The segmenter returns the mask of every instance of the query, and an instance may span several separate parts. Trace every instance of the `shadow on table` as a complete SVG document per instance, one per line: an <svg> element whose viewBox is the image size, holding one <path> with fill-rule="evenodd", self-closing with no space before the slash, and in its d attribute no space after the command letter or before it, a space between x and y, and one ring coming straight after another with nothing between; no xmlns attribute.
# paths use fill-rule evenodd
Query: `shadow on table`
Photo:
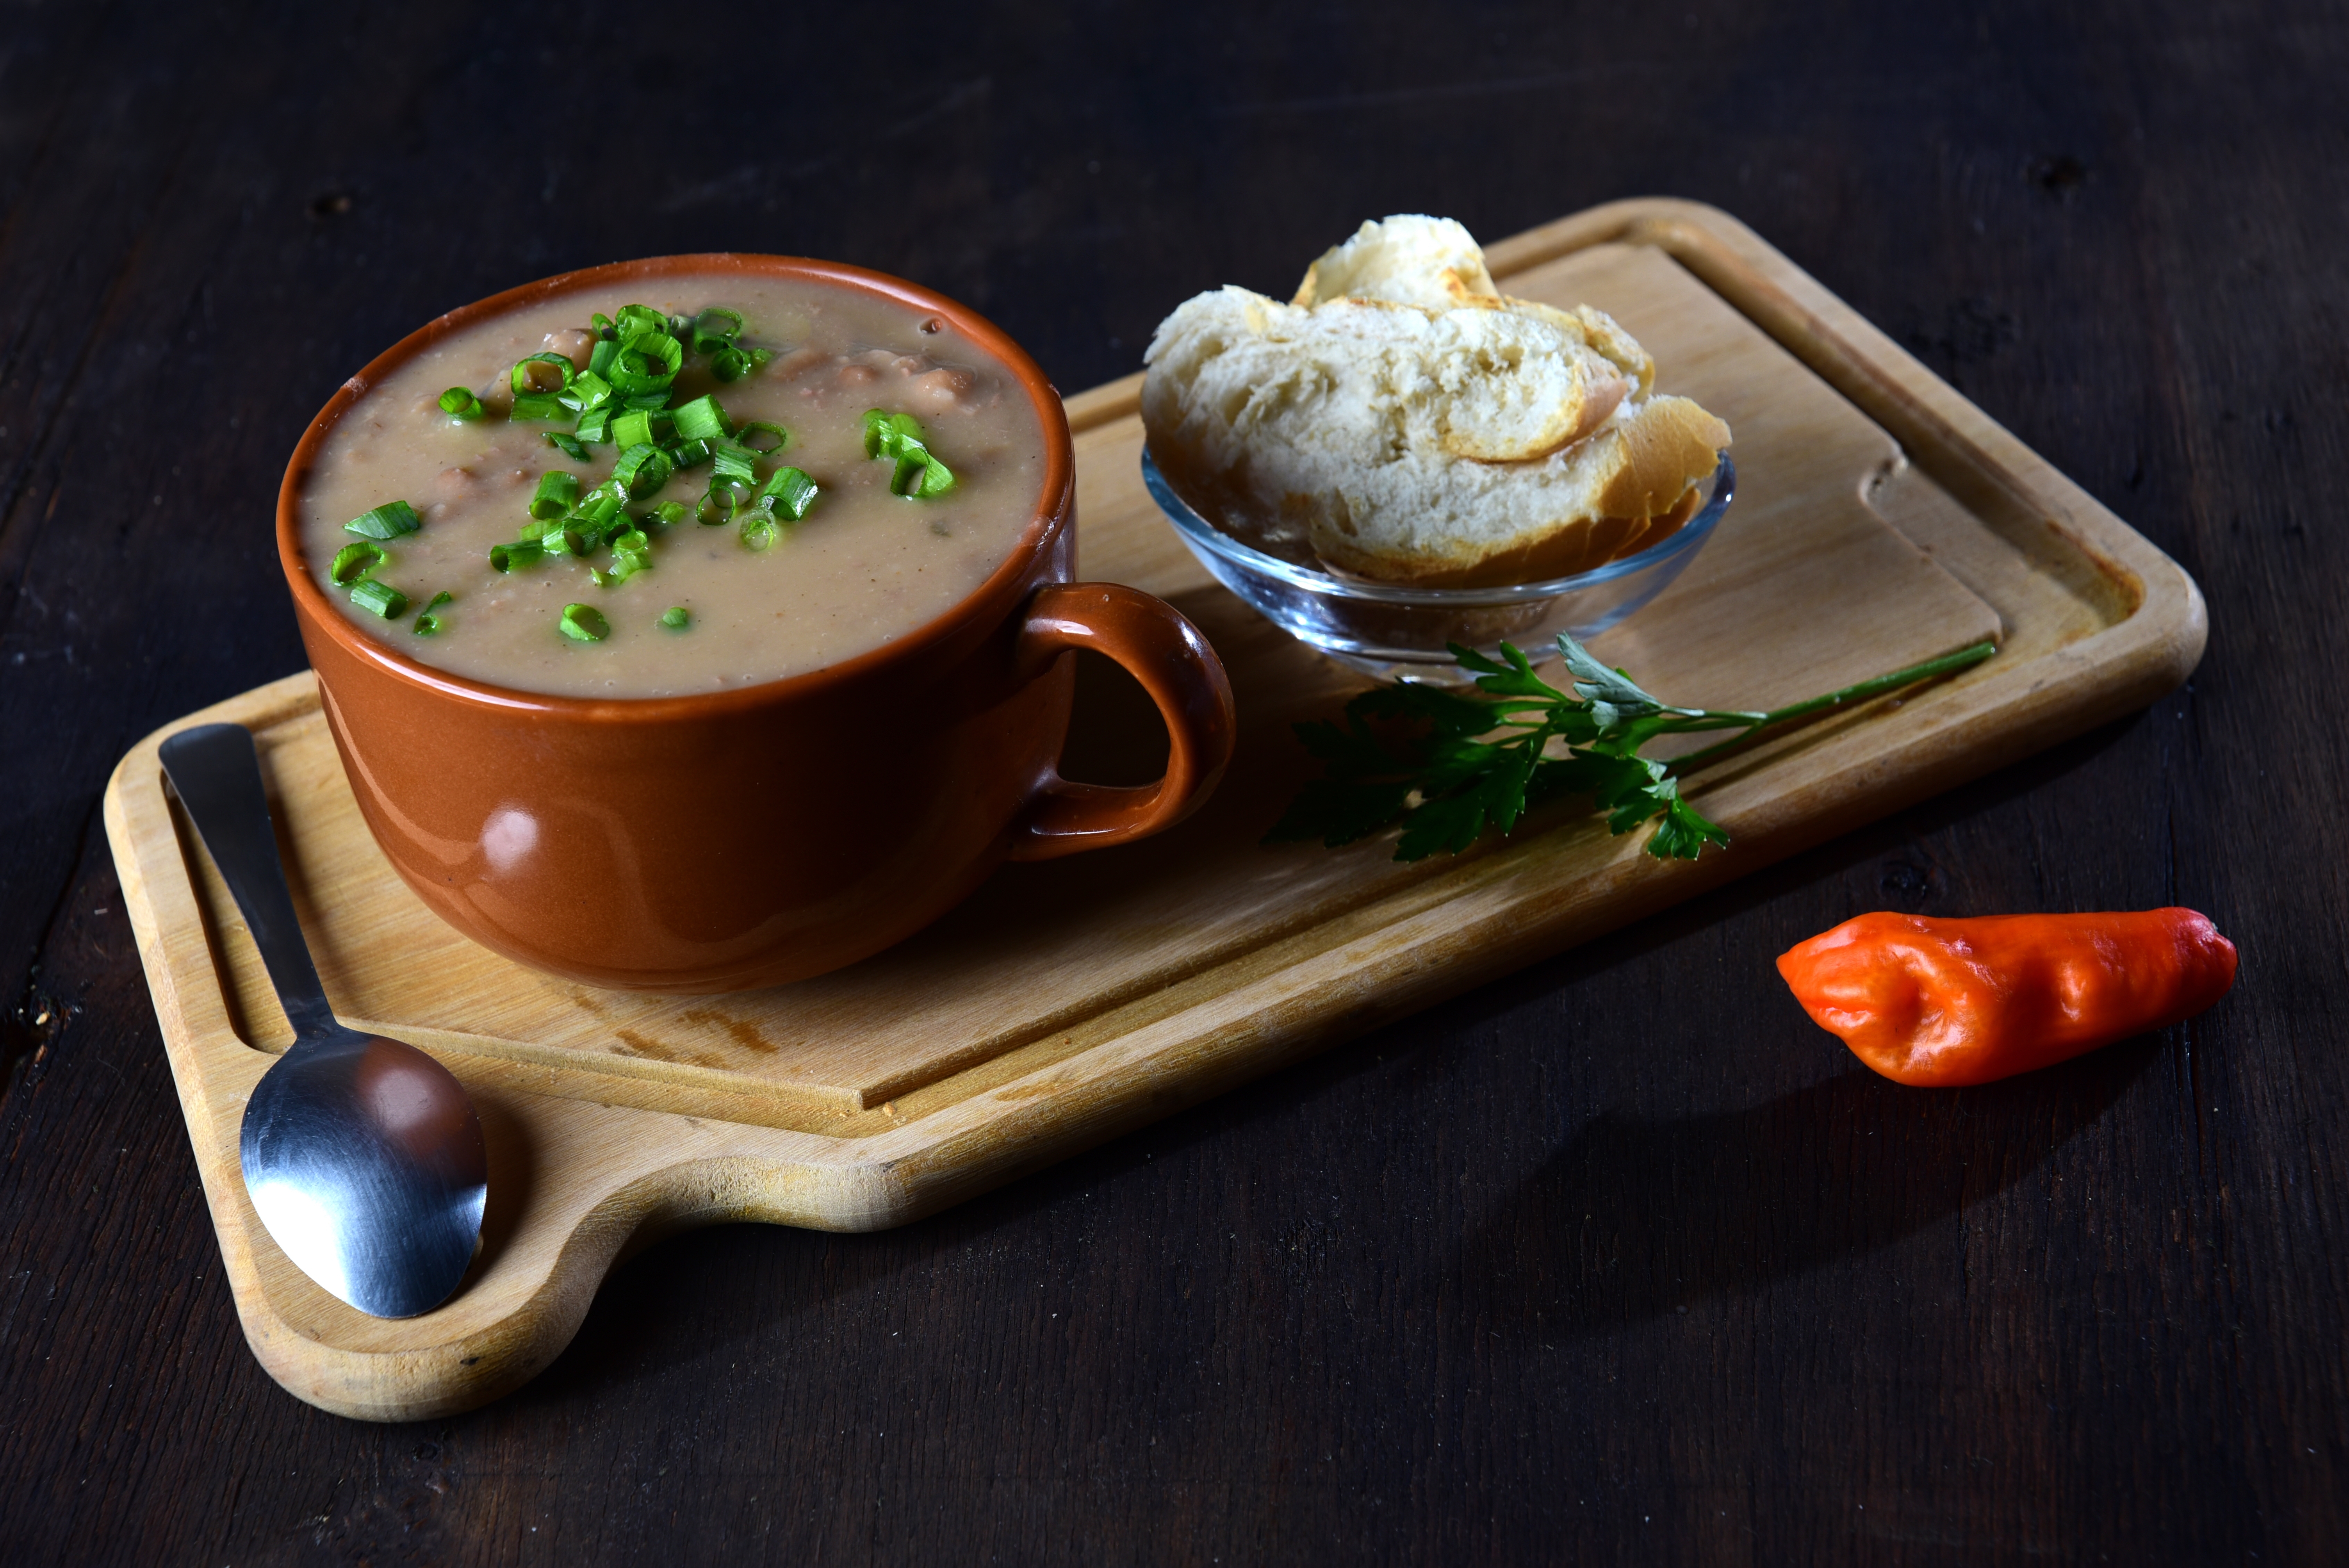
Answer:
<svg viewBox="0 0 2349 1568"><path fill-rule="evenodd" d="M1744 1110L1652 1123L1609 1115L1593 1119L1471 1233L1461 1270L1466 1289L1497 1332L1578 1336L1630 1325L1713 1296L1752 1292L1779 1279L1883 1249L2012 1187L2096 1120L2159 1053L2160 1037L2149 1035L2044 1072L1965 1090L1906 1088L1858 1069Z"/></svg>

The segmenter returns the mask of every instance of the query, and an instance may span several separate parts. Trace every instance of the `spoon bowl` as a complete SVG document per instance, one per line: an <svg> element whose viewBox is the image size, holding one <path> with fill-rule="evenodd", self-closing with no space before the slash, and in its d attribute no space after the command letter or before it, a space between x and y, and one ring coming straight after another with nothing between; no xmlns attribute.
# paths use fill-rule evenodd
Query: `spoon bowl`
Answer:
<svg viewBox="0 0 2349 1568"><path fill-rule="evenodd" d="M335 1019L299 928L280 862L251 734L241 726L218 723L181 731L160 748L164 770L236 902L297 1039L254 1087L241 1127L240 1155L248 1191L264 1227L295 1265L335 1296L374 1316L402 1318L430 1311L456 1290L478 1246L487 1191L487 1156L477 1112L462 1086L440 1063L410 1045L349 1028Z"/></svg>

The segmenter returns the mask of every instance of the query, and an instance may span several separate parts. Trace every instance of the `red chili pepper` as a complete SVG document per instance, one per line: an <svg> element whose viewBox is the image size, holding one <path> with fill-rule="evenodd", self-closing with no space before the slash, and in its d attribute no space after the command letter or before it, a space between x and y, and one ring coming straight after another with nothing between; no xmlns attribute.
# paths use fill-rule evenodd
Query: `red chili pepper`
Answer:
<svg viewBox="0 0 2349 1568"><path fill-rule="evenodd" d="M2145 912L1934 919L1888 913L1866 913L1798 945L1777 959L1779 970L1806 1010L1877 1072L1909 1086L1950 1087L1977 1084L2042 1068L2199 1014L2224 996L2235 979L2237 951L2202 914L2181 907Z"/></svg>

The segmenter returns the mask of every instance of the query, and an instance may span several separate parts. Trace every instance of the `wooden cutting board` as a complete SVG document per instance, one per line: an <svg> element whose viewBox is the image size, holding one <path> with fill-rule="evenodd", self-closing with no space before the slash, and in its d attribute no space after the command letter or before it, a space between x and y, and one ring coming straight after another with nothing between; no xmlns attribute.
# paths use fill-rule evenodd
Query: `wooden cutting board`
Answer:
<svg viewBox="0 0 2349 1568"><path fill-rule="evenodd" d="M1691 792L1735 840L1695 862L1658 862L1570 806L1462 858L1399 865L1387 841L1332 851L1258 841L1309 769L1288 727L1333 712L1361 679L1286 638L1211 583L1148 500L1139 477L1138 376L1069 400L1079 459L1080 573L1158 593L1197 622L1230 668L1242 721L1237 763L1206 810L1144 845L1002 871L963 906L908 943L851 970L769 992L694 1000L600 992L516 967L443 927L395 877L361 824L305 671L176 722L132 748L109 783L105 816L242 1322L263 1366L298 1398L357 1418L413 1419L479 1405L533 1377L567 1344L616 1257L678 1228L742 1219L856 1231L909 1221L1962 781L2151 700L2192 669L2205 636L2200 594L2178 567L1730 217L1692 203L1645 200L1596 209L1491 247L1491 269L1513 294L1611 311L1656 355L1662 389L1690 394L1733 425L1740 489L1728 518L1678 583L1596 648L1674 702L1764 708L1996 636L2000 655L1955 680L1837 717L1706 774ZM483 1253L455 1298L420 1319L372 1320L324 1294L288 1263L255 1220L238 1171L237 1129L251 1086L291 1037L233 903L163 785L156 747L178 727L225 719L254 729L299 912L339 1016L433 1050L480 1103L493 1164ZM1084 671L1067 772L1118 783L1154 776L1165 742L1146 704L1120 677Z"/></svg>

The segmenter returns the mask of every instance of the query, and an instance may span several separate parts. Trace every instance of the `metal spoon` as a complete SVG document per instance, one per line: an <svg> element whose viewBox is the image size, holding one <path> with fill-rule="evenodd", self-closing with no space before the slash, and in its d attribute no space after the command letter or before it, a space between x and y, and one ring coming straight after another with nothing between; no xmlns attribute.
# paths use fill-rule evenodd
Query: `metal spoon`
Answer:
<svg viewBox="0 0 2349 1568"><path fill-rule="evenodd" d="M240 909L297 1040L254 1085L241 1127L241 1160L249 1194L267 1231L289 1257L319 1285L366 1314L397 1319L429 1312L454 1291L476 1250L486 1198L486 1153L478 1116L461 1084L440 1064L413 1046L350 1029L334 1017L295 916L276 846L251 734L238 724L215 724L181 730L160 747L163 768Z"/></svg>

